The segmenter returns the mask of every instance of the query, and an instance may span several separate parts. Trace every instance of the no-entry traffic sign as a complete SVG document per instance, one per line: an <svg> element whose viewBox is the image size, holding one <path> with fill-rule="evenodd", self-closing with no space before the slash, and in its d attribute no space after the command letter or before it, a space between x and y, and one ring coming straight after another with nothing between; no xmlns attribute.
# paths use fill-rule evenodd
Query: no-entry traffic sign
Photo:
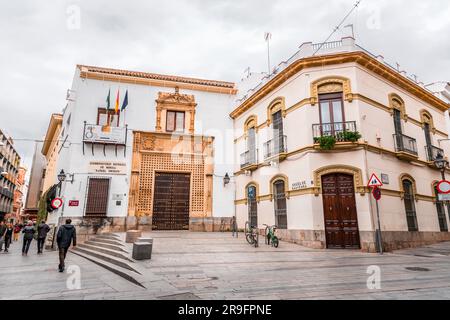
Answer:
<svg viewBox="0 0 450 320"><path fill-rule="evenodd" d="M51 205L54 209L57 209L61 207L63 203L63 200L60 198L56 198L52 200Z"/></svg>
<svg viewBox="0 0 450 320"><path fill-rule="evenodd" d="M440 194L450 194L450 182L445 180L441 180L437 186L437 189Z"/></svg>
<svg viewBox="0 0 450 320"><path fill-rule="evenodd" d="M375 199L375 200L379 201L381 198L381 190L377 187L375 187L372 192L372 194Z"/></svg>

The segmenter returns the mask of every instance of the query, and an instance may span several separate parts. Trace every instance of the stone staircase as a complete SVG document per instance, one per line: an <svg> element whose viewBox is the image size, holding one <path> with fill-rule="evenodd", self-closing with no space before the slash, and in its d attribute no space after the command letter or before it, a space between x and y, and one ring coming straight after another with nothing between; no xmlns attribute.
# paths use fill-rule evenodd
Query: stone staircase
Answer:
<svg viewBox="0 0 450 320"><path fill-rule="evenodd" d="M127 251L127 249L124 243L117 234L101 234L84 242L79 244L74 248L70 249L71 252L88 260L110 271L135 284L144 288L145 278L139 267L131 257L131 253Z"/></svg>

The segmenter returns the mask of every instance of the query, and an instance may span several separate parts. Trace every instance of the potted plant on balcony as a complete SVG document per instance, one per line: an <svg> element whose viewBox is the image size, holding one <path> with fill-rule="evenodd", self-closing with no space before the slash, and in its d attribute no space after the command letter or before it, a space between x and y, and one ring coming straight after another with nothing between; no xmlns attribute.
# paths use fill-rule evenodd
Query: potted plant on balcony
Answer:
<svg viewBox="0 0 450 320"><path fill-rule="evenodd" d="M358 131L345 131L337 134L337 140L343 142L350 142L354 143L358 141L362 136L361 135Z"/></svg>
<svg viewBox="0 0 450 320"><path fill-rule="evenodd" d="M322 136L315 139L315 143L319 144L321 149L324 150L332 150L334 147L336 143L336 138L333 136Z"/></svg>

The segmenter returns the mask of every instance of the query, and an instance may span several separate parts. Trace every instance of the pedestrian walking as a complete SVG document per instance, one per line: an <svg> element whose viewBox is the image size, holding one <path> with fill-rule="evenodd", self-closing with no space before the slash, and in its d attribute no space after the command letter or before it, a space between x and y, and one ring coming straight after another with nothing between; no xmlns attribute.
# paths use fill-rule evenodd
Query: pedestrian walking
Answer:
<svg viewBox="0 0 450 320"><path fill-rule="evenodd" d="M48 232L50 231L50 227L44 222L46 221L41 221L41 222L38 226L37 230L38 234L37 245L38 243L38 254L42 254L45 242L46 237Z"/></svg>
<svg viewBox="0 0 450 320"><path fill-rule="evenodd" d="M13 237L13 241L16 242L19 240L20 233L22 228L20 224L16 223L14 227Z"/></svg>
<svg viewBox="0 0 450 320"><path fill-rule="evenodd" d="M1 221L0 222L0 252L4 251L3 250L3 245L5 242L5 237L7 230L7 228L3 220Z"/></svg>
<svg viewBox="0 0 450 320"><path fill-rule="evenodd" d="M5 252L9 252L8 250L10 245L12 241L13 235L13 227L11 223L7 223L6 226L5 241Z"/></svg>
<svg viewBox="0 0 450 320"><path fill-rule="evenodd" d="M31 221L29 221L27 225L23 228L22 233L24 234L23 239L22 255L25 256L27 256L29 248L34 237L34 235L36 231L34 227L33 226L33 222Z"/></svg>
<svg viewBox="0 0 450 320"><path fill-rule="evenodd" d="M59 251L59 272L63 272L65 267L64 261L66 257L66 255L71 243L73 243L73 247L77 246L76 245L76 231L75 227L70 223L72 223L71 219L67 219L66 224L61 226L58 231L57 236L57 243Z"/></svg>

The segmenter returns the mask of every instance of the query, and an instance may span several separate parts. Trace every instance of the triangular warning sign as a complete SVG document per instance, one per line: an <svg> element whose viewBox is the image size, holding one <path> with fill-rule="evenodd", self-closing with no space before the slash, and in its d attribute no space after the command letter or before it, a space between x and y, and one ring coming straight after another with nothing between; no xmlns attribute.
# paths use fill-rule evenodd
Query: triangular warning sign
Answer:
<svg viewBox="0 0 450 320"><path fill-rule="evenodd" d="M369 180L368 186L371 187L379 187L383 186L383 184L379 178L374 174L372 174L371 178Z"/></svg>

